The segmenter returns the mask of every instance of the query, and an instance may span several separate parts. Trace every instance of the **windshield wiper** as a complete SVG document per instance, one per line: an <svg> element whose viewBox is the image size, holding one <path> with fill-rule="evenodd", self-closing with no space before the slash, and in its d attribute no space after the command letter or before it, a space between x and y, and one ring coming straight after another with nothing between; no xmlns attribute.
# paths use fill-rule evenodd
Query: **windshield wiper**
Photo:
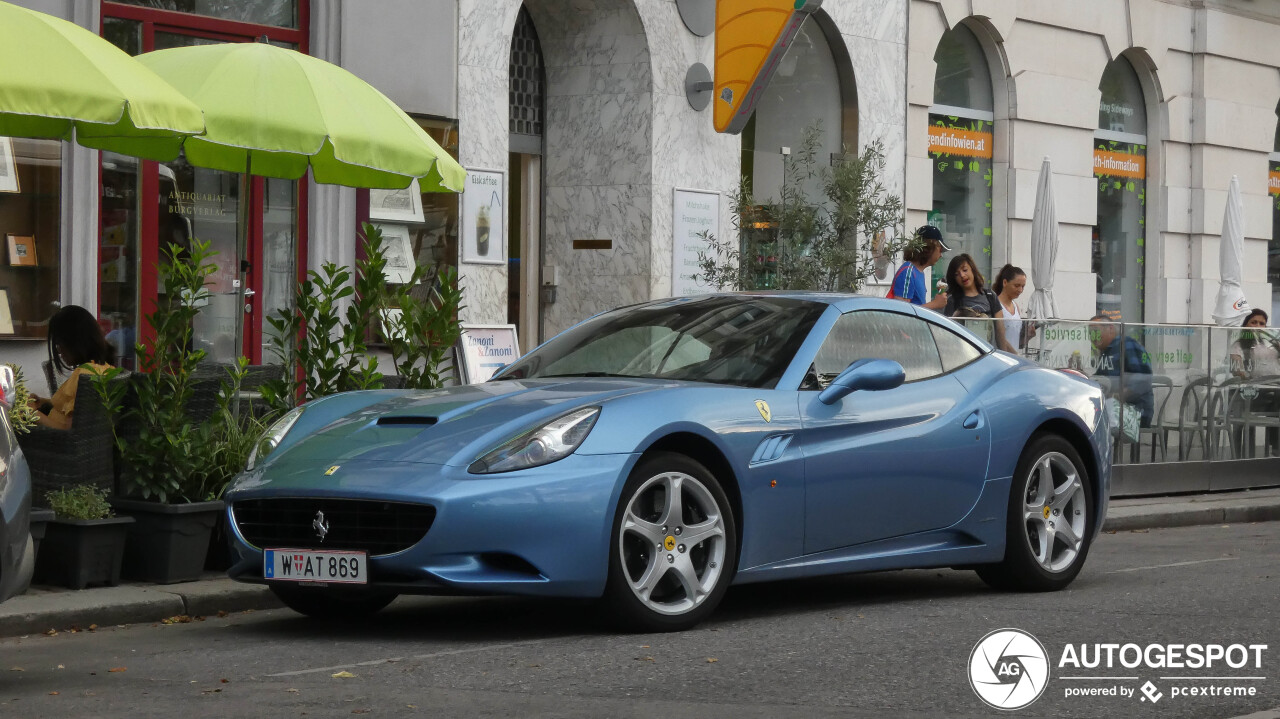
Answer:
<svg viewBox="0 0 1280 719"><path fill-rule="evenodd" d="M630 378L645 378L643 377L634 375L616 374L603 372L593 371L591 372L569 373L564 374L542 375L537 378L554 378L577 377L590 377L588 378L603 377Z"/></svg>

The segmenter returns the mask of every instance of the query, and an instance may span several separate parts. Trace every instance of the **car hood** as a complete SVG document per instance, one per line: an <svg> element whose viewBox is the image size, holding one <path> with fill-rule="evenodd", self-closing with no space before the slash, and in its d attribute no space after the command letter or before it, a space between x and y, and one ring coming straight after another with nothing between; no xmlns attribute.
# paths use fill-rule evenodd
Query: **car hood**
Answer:
<svg viewBox="0 0 1280 719"><path fill-rule="evenodd" d="M617 378L563 379L503 381L426 391L411 391L389 396L332 420L309 435L287 444L267 464L338 462L346 460L401 462L466 466L485 453L518 434L580 407L603 405L619 397L660 390L677 385L671 381Z"/></svg>

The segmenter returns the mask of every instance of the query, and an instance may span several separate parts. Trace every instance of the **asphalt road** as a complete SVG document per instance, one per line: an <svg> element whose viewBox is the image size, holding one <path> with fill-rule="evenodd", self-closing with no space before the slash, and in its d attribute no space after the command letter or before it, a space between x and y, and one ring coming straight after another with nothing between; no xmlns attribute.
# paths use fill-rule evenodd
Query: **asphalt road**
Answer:
<svg viewBox="0 0 1280 719"><path fill-rule="evenodd" d="M1280 716L1280 522L1103 534L1074 586L1056 594L1003 594L990 591L970 572L948 570L897 572L734 588L712 621L684 634L628 635L615 633L590 604L506 599L402 598L370 622L354 626L320 625L284 610L239 614L171 625L141 625L0 640L0 717L79 717L513 716L610 717L894 717L898 716L1195 717ZM1051 675L1042 697L1020 712L1000 712L981 703L967 680L970 654L983 635L1003 627L1021 628L1036 636L1048 652ZM1059 667L1067 643L1268 645L1258 667L1230 668L1221 660L1210 669ZM1137 689L1150 679L1160 695L1154 705L1138 691L1130 697L1066 697L1067 690L1083 687ZM1211 686L1253 688L1254 697L1174 697L1175 690ZM1228 679L1160 679L1169 676L1232 676ZM1096 680L1081 676L1136 676L1133 680Z"/></svg>

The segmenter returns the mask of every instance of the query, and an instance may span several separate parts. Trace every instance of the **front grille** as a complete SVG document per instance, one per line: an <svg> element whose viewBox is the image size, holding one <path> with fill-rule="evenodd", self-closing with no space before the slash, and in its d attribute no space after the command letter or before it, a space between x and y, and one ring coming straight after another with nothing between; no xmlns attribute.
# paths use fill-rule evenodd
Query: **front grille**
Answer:
<svg viewBox="0 0 1280 719"><path fill-rule="evenodd" d="M232 509L237 528L249 543L259 548L274 548L362 550L373 556L390 554L405 550L420 541L431 527L436 511L434 506L371 500L311 498L272 498L234 502ZM321 511L328 529L322 541L314 525Z"/></svg>

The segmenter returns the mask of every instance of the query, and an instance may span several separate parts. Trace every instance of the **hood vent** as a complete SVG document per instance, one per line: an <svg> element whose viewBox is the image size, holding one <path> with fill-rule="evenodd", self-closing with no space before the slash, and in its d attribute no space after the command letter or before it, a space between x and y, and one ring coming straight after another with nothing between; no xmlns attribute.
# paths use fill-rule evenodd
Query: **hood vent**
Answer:
<svg viewBox="0 0 1280 719"><path fill-rule="evenodd" d="M393 416L383 416L378 419L377 424L379 426L399 425L418 426L430 426L437 423L439 418L432 416L395 415Z"/></svg>

